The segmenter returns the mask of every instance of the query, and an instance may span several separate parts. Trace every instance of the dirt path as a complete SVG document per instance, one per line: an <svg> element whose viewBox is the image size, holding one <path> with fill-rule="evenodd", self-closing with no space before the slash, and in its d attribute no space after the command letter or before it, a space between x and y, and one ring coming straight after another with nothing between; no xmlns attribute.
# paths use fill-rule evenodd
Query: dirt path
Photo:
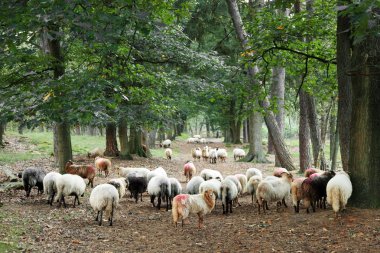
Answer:
<svg viewBox="0 0 380 253"><path fill-rule="evenodd" d="M149 197L145 194L142 202L135 203L129 198L123 198L117 211L114 226L97 226L94 220L95 216L88 202L91 189L86 188L85 198L81 198L81 206L74 208L70 205L67 209L47 206L45 196L36 196L36 191L32 190L32 197L26 200L24 191L0 193L0 243L16 242L13 246L21 251L34 252L228 252L355 252L363 251L370 252L380 252L380 210L357 209L348 207L348 211L339 219L335 219L331 209L323 210L307 215L303 209L300 214L294 214L290 207L281 212L276 212L274 203L270 207L270 211L266 214L258 215L257 209L252 206L250 196L244 196L241 200L242 206L234 209L232 215L222 215L221 205L219 202L214 211L205 217L205 228L201 230L197 229L197 217L190 217L191 224L176 228L172 224L171 212L166 212L164 208L158 210L152 207L149 201ZM147 167L151 169L160 166L164 167L170 176L176 177L183 181L182 169L185 161L191 159L190 149L195 145L173 142L174 156L172 162L162 158L150 159L137 158L132 161L113 160L114 164L132 167ZM195 162L198 172L204 168L217 168L225 175L240 173L244 173L247 168L255 166L263 170L265 175L269 175L273 169L273 164L236 163L230 157L226 163L210 164L206 162ZM52 170L50 159L42 159L31 162ZM96 184L107 181L103 178L96 178ZM213 143L208 146L224 146L220 143ZM85 162L93 162L81 157L76 158ZM19 171L20 163L14 169ZM32 163L24 163L24 168ZM72 204L72 199L68 198L68 203ZM117 176L111 173L111 177Z"/></svg>

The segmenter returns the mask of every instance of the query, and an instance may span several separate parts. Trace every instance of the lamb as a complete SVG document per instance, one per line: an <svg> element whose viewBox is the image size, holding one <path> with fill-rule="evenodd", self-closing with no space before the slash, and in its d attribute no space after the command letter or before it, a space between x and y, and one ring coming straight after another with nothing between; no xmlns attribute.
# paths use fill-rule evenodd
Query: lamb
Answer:
<svg viewBox="0 0 380 253"><path fill-rule="evenodd" d="M222 175L219 171L211 169L204 169L200 172L200 176L205 180L213 179L217 179L221 181L223 180L223 176Z"/></svg>
<svg viewBox="0 0 380 253"><path fill-rule="evenodd" d="M58 177L56 181L57 191L57 195L55 199L55 201L59 201L59 203L58 208L59 206L60 208L62 201L66 209L66 205L64 197L67 196L75 196L74 201L74 206L73 204L74 208L77 200L79 206L80 203L79 200L79 196L83 196L85 191L86 185L83 178L77 175L67 174L65 174L60 177Z"/></svg>
<svg viewBox="0 0 380 253"><path fill-rule="evenodd" d="M235 175L239 181L242 187L241 195L243 195L247 190L247 179L246 175L242 174L235 174Z"/></svg>
<svg viewBox="0 0 380 253"><path fill-rule="evenodd" d="M289 175L289 171L287 169L283 168L275 168L273 174L273 176L280 177L281 177L282 173L288 173Z"/></svg>
<svg viewBox="0 0 380 253"><path fill-rule="evenodd" d="M26 192L26 197L30 196L31 189L35 186L37 186L38 190L38 194L42 193L44 188L43 187L43 180L46 174L46 173L42 168L32 167L28 167L23 171L21 175L23 182L24 189Z"/></svg>
<svg viewBox="0 0 380 253"><path fill-rule="evenodd" d="M115 168L115 172L116 172L118 176L124 177L126 178L131 173L137 173L142 175L147 178L147 176L150 171L150 170L146 168L142 168L124 167L120 167L116 166Z"/></svg>
<svg viewBox="0 0 380 253"><path fill-rule="evenodd" d="M138 201L138 194L140 194L140 198L141 202L143 201L142 198L142 193L144 193L147 189L148 182L146 177L142 174L138 173L134 172L136 173L132 173L128 174L127 181L128 179L128 189L131 193L131 197L132 195L135 199L136 204Z"/></svg>
<svg viewBox="0 0 380 253"><path fill-rule="evenodd" d="M75 174L80 176L85 179L87 178L89 180L88 185L92 184L91 185L92 189L95 176L95 169L93 166L89 165L74 165L72 161L70 160L66 163L65 168L65 172L71 174Z"/></svg>
<svg viewBox="0 0 380 253"><path fill-rule="evenodd" d="M171 160L173 152L170 148L166 148L165 151L165 155L168 160Z"/></svg>
<svg viewBox="0 0 380 253"><path fill-rule="evenodd" d="M207 161L209 157L209 148L210 147L206 146L204 147L203 147L202 151L202 155L203 161Z"/></svg>
<svg viewBox="0 0 380 253"><path fill-rule="evenodd" d="M52 205L54 197L57 192L56 182L57 178L61 176L61 174L56 172L49 172L43 179L43 186L44 192L47 196L48 194L48 204Z"/></svg>
<svg viewBox="0 0 380 253"><path fill-rule="evenodd" d="M148 192L151 198L151 204L152 202L154 208L156 206L155 205L154 201L157 196L158 200L157 209L160 209L161 205L161 200L162 200L166 201L167 205L166 206L166 211L170 210L169 209L169 199L171 195L171 184L169 178L165 176L161 175L157 175L152 178L148 183Z"/></svg>
<svg viewBox="0 0 380 253"><path fill-rule="evenodd" d="M273 202L277 201L277 210L278 212L281 201L285 199L290 193L290 186L293 178L292 174L288 173L283 173L281 178L269 180L264 180L259 183L256 193L257 198L258 202L258 210L260 215L260 208L262 205L264 213L266 208L264 208L264 204L267 205L267 202ZM285 207L287 207L284 200Z"/></svg>
<svg viewBox="0 0 380 253"><path fill-rule="evenodd" d="M119 195L119 199L121 199L125 196L126 192L126 191L128 180L123 177L119 178L117 178L111 179L107 182L111 184L114 183L120 184L119 185L119 187L114 186L117 188Z"/></svg>
<svg viewBox="0 0 380 253"><path fill-rule="evenodd" d="M111 168L112 164L110 160L105 158L99 157L99 156L95 158L95 166L98 170L98 173L101 175L103 170L105 172L105 176L107 177Z"/></svg>
<svg viewBox="0 0 380 253"><path fill-rule="evenodd" d="M215 205L215 196L212 190L208 190L203 193L195 195L183 194L177 195L173 200L172 204L173 208L172 207L172 212L173 220L176 227L179 220L183 221L182 222L182 228L184 224L184 220L188 218L189 214L198 214L198 228L203 228L203 215L210 213L214 209Z"/></svg>
<svg viewBox="0 0 380 253"><path fill-rule="evenodd" d="M226 179L221 182L221 190L222 200L223 214L228 214L228 209L232 214L232 202L237 199L238 195L238 189L234 181L230 178L226 177Z"/></svg>
<svg viewBox="0 0 380 253"><path fill-rule="evenodd" d="M221 199L221 183L219 180L215 179L212 179L205 181L200 184L199 187L199 193L203 193L207 191L208 190L213 190L214 193L216 197L216 199Z"/></svg>
<svg viewBox="0 0 380 253"><path fill-rule="evenodd" d="M171 192L169 200L169 204L171 204L174 197L182 193L182 187L180 183L176 178L172 177L173 178L169 178L169 179L171 186Z"/></svg>
<svg viewBox="0 0 380 253"><path fill-rule="evenodd" d="M351 183L349 175L345 172L344 171L340 171L336 173L336 174L327 184L326 190L327 194L327 201L332 207L335 213L335 216L337 216L337 213L344 210L348 200L350 197L352 193L352 183Z"/></svg>
<svg viewBox="0 0 380 253"><path fill-rule="evenodd" d="M192 161L188 161L184 166L184 174L186 178L186 182L188 182L193 176L194 175L196 174L196 168L193 162Z"/></svg>
<svg viewBox="0 0 380 253"><path fill-rule="evenodd" d="M241 158L245 157L246 154L244 150L239 148L235 148L233 151L234 159L236 162L236 159L243 159Z"/></svg>
<svg viewBox="0 0 380 253"><path fill-rule="evenodd" d="M220 160L222 162L226 162L227 157L228 155L226 149L217 149L217 156Z"/></svg>
<svg viewBox="0 0 380 253"><path fill-rule="evenodd" d="M205 181L204 178L203 178L199 176L195 176L187 183L186 188L186 192L189 194L198 194L199 192L199 187L201 183Z"/></svg>
<svg viewBox="0 0 380 253"><path fill-rule="evenodd" d="M155 176L159 175L167 177L167 173L166 172L162 167L159 167L151 171L150 170L148 174L147 173L147 178L148 184L150 180Z"/></svg>
<svg viewBox="0 0 380 253"><path fill-rule="evenodd" d="M295 212L298 213L299 211L299 206L301 198L302 200L302 196L303 196L301 187L303 182L306 178L307 177L301 177L293 180L293 181L291 184L291 189L292 201Z"/></svg>
<svg viewBox="0 0 380 253"><path fill-rule="evenodd" d="M218 157L217 150L218 148L214 149L212 149L209 151L209 155L210 163L216 163Z"/></svg>
<svg viewBox="0 0 380 253"><path fill-rule="evenodd" d="M309 209L310 205L311 204L313 211L314 213L315 211L315 203L319 201L320 201L320 208L322 208L322 204L325 210L326 208L326 187L330 179L334 177L336 172L332 171L327 171L322 174L322 175L310 177L304 180L301 186L302 191L303 195L303 203L306 208L307 213L309 213Z"/></svg>
<svg viewBox="0 0 380 253"><path fill-rule="evenodd" d="M171 140L169 139L167 139L163 141L161 145L160 143L160 147L168 148L171 147Z"/></svg>
<svg viewBox="0 0 380 253"><path fill-rule="evenodd" d="M103 225L102 224L103 217L103 211L105 211L109 221L109 225L112 226L113 224L113 218L116 207L117 208L119 201L119 194L117 190L113 185L109 184L100 184L95 187L92 191L89 200L91 206L97 214L95 221L98 221L99 226Z"/></svg>
<svg viewBox="0 0 380 253"><path fill-rule="evenodd" d="M261 180L263 177L261 170L260 170L256 168L248 168L246 172L246 175L248 182L250 178L251 177L255 175L260 176Z"/></svg>
<svg viewBox="0 0 380 253"><path fill-rule="evenodd" d="M104 155L104 149L100 148L96 147L98 148L95 148L91 151L87 153L88 158L94 158L98 156L101 157Z"/></svg>
<svg viewBox="0 0 380 253"><path fill-rule="evenodd" d="M256 192L259 184L262 180L262 176L258 175L253 175L255 176L251 176L247 183L247 192L251 195L252 201L252 205L254 202L254 200L257 200L256 196Z"/></svg>

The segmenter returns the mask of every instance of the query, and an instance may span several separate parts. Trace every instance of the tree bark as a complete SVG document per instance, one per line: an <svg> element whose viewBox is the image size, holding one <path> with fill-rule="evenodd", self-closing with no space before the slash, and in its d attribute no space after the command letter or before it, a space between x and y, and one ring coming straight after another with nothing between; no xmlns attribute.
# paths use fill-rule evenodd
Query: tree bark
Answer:
<svg viewBox="0 0 380 253"><path fill-rule="evenodd" d="M299 143L300 165L300 172L304 172L308 167L309 169L311 165L310 158L310 130L308 122L307 108L306 97L306 92L301 89L299 96L300 113L299 122Z"/></svg>
<svg viewBox="0 0 380 253"><path fill-rule="evenodd" d="M331 158L331 170L335 171L336 169L337 158L339 143L339 137L338 126L336 126L335 131L334 138L331 140L329 141L333 143L333 148Z"/></svg>
<svg viewBox="0 0 380 253"><path fill-rule="evenodd" d="M119 155L119 152L117 144L116 129L116 124L112 122L108 122L106 125L106 149L104 153L105 156L108 156L115 157Z"/></svg>
<svg viewBox="0 0 380 253"><path fill-rule="evenodd" d="M343 170L348 171L349 167L348 168L350 145L350 128L346 126L351 126L352 104L351 98L352 94L352 89L351 76L347 73L350 67L351 55L351 38L350 40L351 32L349 17L340 15L340 11L338 11L337 22L337 60L338 98L338 121L340 150ZM339 6L347 5L349 1L345 0L339 0L337 4Z"/></svg>
<svg viewBox="0 0 380 253"><path fill-rule="evenodd" d="M135 141L137 133L136 132L136 127L134 125L130 125L130 132L129 141L128 145L129 143L129 148L130 154L136 154L136 149L135 142L137 141Z"/></svg>
<svg viewBox="0 0 380 253"><path fill-rule="evenodd" d="M0 147L4 147L3 136L4 136L5 128L5 124L2 122L0 122Z"/></svg>
<svg viewBox="0 0 380 253"><path fill-rule="evenodd" d="M154 129L149 132L148 144L149 148L154 148L157 146L155 145L156 141L157 129Z"/></svg>
<svg viewBox="0 0 380 253"><path fill-rule="evenodd" d="M133 159L129 151L128 138L128 133L127 122L125 118L124 118L120 120L118 127L118 131L120 147L120 159L130 160L134 160Z"/></svg>
<svg viewBox="0 0 380 253"><path fill-rule="evenodd" d="M55 124L56 130L57 145L58 159L58 164L60 173L63 174L65 173L65 165L67 161L72 160L72 151L71 140L70 125L65 122L58 122Z"/></svg>
<svg viewBox="0 0 380 253"><path fill-rule="evenodd" d="M269 103L266 98L262 101L259 101L256 97L256 104L257 102L266 109L266 113L264 118L269 132L273 139L275 147L276 153L282 166L290 170L294 170L295 167L291 159L290 154L286 146L282 137L279 129L277 125L276 120L272 112L268 111ZM229 12L232 19L237 36L239 39L241 46L244 50L248 50L249 48L247 44L248 40L242 21L236 0L226 0L227 2ZM254 78L257 71L257 67L248 67L248 73L252 86L260 87L261 88ZM257 129L259 127L252 125L258 121L250 122L250 128L260 131L261 133L261 126L259 130ZM260 115L254 115L254 117L263 117ZM253 155L249 152L246 158L250 155Z"/></svg>
<svg viewBox="0 0 380 253"><path fill-rule="evenodd" d="M142 156L144 157L151 158L152 156L152 155L149 148L148 141L149 140L148 135L148 131L146 130L142 130L141 139L141 143L140 147L142 150Z"/></svg>

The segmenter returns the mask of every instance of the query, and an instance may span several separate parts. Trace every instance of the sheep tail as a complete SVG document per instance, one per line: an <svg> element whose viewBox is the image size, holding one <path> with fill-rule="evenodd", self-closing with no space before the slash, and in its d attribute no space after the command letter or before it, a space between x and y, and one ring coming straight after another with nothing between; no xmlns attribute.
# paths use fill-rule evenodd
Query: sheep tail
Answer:
<svg viewBox="0 0 380 253"><path fill-rule="evenodd" d="M344 203L342 197L343 199L343 197L340 191L339 187L335 187L332 189L331 196L331 202L330 202L334 211L334 212L338 212L340 209L340 203Z"/></svg>
<svg viewBox="0 0 380 253"><path fill-rule="evenodd" d="M179 220L179 216L178 207L179 209L178 203L176 198L174 198L172 204L172 213L173 221L176 227L177 226L178 218Z"/></svg>

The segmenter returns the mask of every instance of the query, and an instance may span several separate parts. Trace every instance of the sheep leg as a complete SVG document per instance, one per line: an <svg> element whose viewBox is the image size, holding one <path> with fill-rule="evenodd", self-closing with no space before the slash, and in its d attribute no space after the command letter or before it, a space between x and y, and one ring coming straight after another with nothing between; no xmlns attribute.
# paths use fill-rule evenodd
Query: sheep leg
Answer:
<svg viewBox="0 0 380 253"><path fill-rule="evenodd" d="M158 199L157 209L160 210L161 204L161 197L159 194Z"/></svg>
<svg viewBox="0 0 380 253"><path fill-rule="evenodd" d="M165 197L167 203L165 204L167 204L166 211L170 210L169 209L170 204L171 205L169 196L167 194Z"/></svg>
<svg viewBox="0 0 380 253"><path fill-rule="evenodd" d="M109 221L110 222L109 226L112 226L113 225L113 221L114 207L114 198L112 201L112 205Z"/></svg>
<svg viewBox="0 0 380 253"><path fill-rule="evenodd" d="M265 204L266 210L270 210L269 209L267 201L265 201ZM264 208L264 207L263 206L263 208Z"/></svg>
<svg viewBox="0 0 380 253"><path fill-rule="evenodd" d="M98 221L99 217L100 211L98 211L96 216L95 221Z"/></svg>
<svg viewBox="0 0 380 253"><path fill-rule="evenodd" d="M282 204L287 208L289 206L286 205L285 198L282 199Z"/></svg>
<svg viewBox="0 0 380 253"><path fill-rule="evenodd" d="M203 226L203 217L201 213L198 213L198 218L199 218L198 223L198 227L200 230Z"/></svg>
<svg viewBox="0 0 380 253"><path fill-rule="evenodd" d="M153 205L153 207L155 207L155 203L154 202L155 196L153 194L151 197L151 202Z"/></svg>
<svg viewBox="0 0 380 253"><path fill-rule="evenodd" d="M140 193L140 198L142 203L143 202L142 195L144 194Z"/></svg>
<svg viewBox="0 0 380 253"><path fill-rule="evenodd" d="M230 209L230 213L232 213L232 200L230 200L229 203Z"/></svg>
<svg viewBox="0 0 380 253"><path fill-rule="evenodd" d="M297 201L296 212L299 213L300 200Z"/></svg>
<svg viewBox="0 0 380 253"><path fill-rule="evenodd" d="M101 226L102 224L103 215L103 211L98 211L100 212L100 216L98 221L98 225Z"/></svg>
<svg viewBox="0 0 380 253"><path fill-rule="evenodd" d="M138 193L136 190L133 194L135 199L136 204L138 201Z"/></svg>
<svg viewBox="0 0 380 253"><path fill-rule="evenodd" d="M266 200L263 200L263 209L264 215L266 213L266 209L268 210L267 207L268 209L268 205ZM266 208L265 208L265 207L266 207Z"/></svg>
<svg viewBox="0 0 380 253"><path fill-rule="evenodd" d="M65 208L67 207L65 201L64 196L62 195L60 204L61 204L62 201L64 205L64 209ZM60 205L59 205L59 206L60 206Z"/></svg>
<svg viewBox="0 0 380 253"><path fill-rule="evenodd" d="M314 209L316 209L315 206L315 202L313 201L311 201L311 204L313 212L317 211Z"/></svg>
<svg viewBox="0 0 380 253"><path fill-rule="evenodd" d="M227 213L225 211L225 207L224 203L222 203L223 213L223 214Z"/></svg>

